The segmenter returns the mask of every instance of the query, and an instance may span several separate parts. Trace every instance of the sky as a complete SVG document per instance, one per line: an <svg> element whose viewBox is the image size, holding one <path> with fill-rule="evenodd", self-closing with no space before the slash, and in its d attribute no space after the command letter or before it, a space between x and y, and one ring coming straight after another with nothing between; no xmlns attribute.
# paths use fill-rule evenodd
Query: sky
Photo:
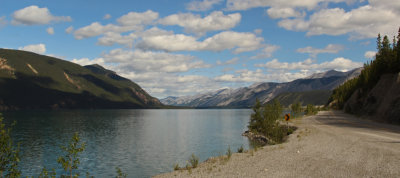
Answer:
<svg viewBox="0 0 400 178"><path fill-rule="evenodd" d="M391 38L396 35L400 24L400 0L192 0L148 0L144 1L132 0L70 0L66 1L42 0L0 0L0 48L19 49L60 58L82 65L99 64L137 83L153 96L160 98L171 96L183 96L206 92L228 87L233 88L248 86L260 82L286 82L305 77L317 72L321 72L333 69L340 71L347 71L361 66L366 62L372 60L375 54L377 34L387 35Z"/></svg>

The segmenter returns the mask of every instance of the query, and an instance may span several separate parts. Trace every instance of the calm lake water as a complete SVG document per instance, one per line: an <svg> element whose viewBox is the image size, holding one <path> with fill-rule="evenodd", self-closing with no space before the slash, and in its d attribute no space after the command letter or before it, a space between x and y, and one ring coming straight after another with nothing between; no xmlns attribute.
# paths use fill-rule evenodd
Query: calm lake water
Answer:
<svg viewBox="0 0 400 178"><path fill-rule="evenodd" d="M210 157L224 155L229 146L233 152L241 146L248 150L250 144L247 138L240 136L246 129L252 111L248 109L211 109L193 110L184 110L77 110L55 111L23 111L3 113L6 123L17 122L12 134L15 142L20 142L21 154L21 161L20 165L24 176L38 176L44 165L47 169L56 168L57 172L62 173L62 169L57 163L57 158L62 155L60 146L68 143L74 132L79 132L82 141L86 143L86 149L80 156L81 161L80 168L84 174L86 170L96 177L116 177L115 167L119 167L130 177L148 177L173 170L173 164L178 163L183 167L193 152L202 162Z"/></svg>

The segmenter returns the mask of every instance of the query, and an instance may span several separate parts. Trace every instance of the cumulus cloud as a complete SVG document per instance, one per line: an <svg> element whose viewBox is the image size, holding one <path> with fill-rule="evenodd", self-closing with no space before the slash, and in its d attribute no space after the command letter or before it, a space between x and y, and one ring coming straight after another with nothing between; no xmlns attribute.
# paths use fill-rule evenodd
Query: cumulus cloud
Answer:
<svg viewBox="0 0 400 178"><path fill-rule="evenodd" d="M258 37L252 33L246 33L229 31L225 31L205 39L204 41L198 41L194 37L181 34L160 35L145 37L144 36L142 40L136 47L147 50L150 49L155 50L159 50L171 52L178 51L221 51L229 49L233 49L234 54L256 50L262 47L263 37Z"/></svg>
<svg viewBox="0 0 400 178"><path fill-rule="evenodd" d="M223 2L223 0L205 0L201 1L193 1L187 4L186 5L186 9L192 11L206 11L211 9L214 5L219 4Z"/></svg>
<svg viewBox="0 0 400 178"><path fill-rule="evenodd" d="M360 67L364 64L360 62L353 62L352 60L341 57L337 57L339 58L336 58L331 61L323 62L318 64L314 61L311 59L304 60L304 61L288 63L289 62L280 62L276 59L271 60L264 64L257 64L254 66L259 67L265 67L266 69L279 70L329 70L334 69L340 71L347 71L356 68Z"/></svg>
<svg viewBox="0 0 400 178"><path fill-rule="evenodd" d="M239 60L239 58L237 57L235 57L231 59L224 62L219 61L218 59L217 64L218 65L227 65L236 64Z"/></svg>
<svg viewBox="0 0 400 178"><path fill-rule="evenodd" d="M337 35L350 34L352 39L358 39L376 37L377 33L393 35L394 31L400 23L400 10L390 10L393 8L383 8L380 6L374 4L370 5L367 5L347 11L341 8L323 9L310 15L309 19L300 18L292 19L285 19L279 22L279 26L288 30L301 31L307 31L308 36L325 34L330 35Z"/></svg>
<svg viewBox="0 0 400 178"><path fill-rule="evenodd" d="M46 32L51 35L52 35L56 32L54 32L54 28L52 27L50 27L46 29Z"/></svg>
<svg viewBox="0 0 400 178"><path fill-rule="evenodd" d="M103 15L105 16L102 18L106 20L111 18L112 16L109 14L105 14L107 15Z"/></svg>
<svg viewBox="0 0 400 178"><path fill-rule="evenodd" d="M375 57L376 53L376 51L366 51L364 55L365 58L372 59Z"/></svg>
<svg viewBox="0 0 400 178"><path fill-rule="evenodd" d="M281 47L277 45L266 45L266 47L259 53L255 56L251 57L251 59L259 59L268 58L272 57L273 53L279 49Z"/></svg>
<svg viewBox="0 0 400 178"><path fill-rule="evenodd" d="M112 32L108 32L104 34L104 36L98 39L98 43L97 44L105 46L111 46L116 43L117 44L123 45L127 47L132 47L134 41L137 37L138 36L133 33L128 34L130 35L122 35L118 33Z"/></svg>
<svg viewBox="0 0 400 178"><path fill-rule="evenodd" d="M315 8L322 2L326 3L333 2L344 2L347 0L227 0L226 6L227 10L245 10L253 8L262 7L290 7L295 8L293 7L301 8L305 8L310 10Z"/></svg>
<svg viewBox="0 0 400 178"><path fill-rule="evenodd" d="M177 25L183 27L187 32L194 33L199 35L203 35L207 32L212 31L225 30L230 29L234 27L239 23L241 19L241 14L237 13L225 15L220 11L216 11L203 18L201 16L192 14L193 13L188 13L174 14L166 17L159 20L159 23L165 25Z"/></svg>
<svg viewBox="0 0 400 178"><path fill-rule="evenodd" d="M69 27L65 29L65 31L67 34L71 34L73 32L74 28L73 26L69 26Z"/></svg>
<svg viewBox="0 0 400 178"><path fill-rule="evenodd" d="M212 80L206 76L194 75L180 75L186 71L204 69L211 67L210 65L205 63L201 60L189 55L175 54L160 52L156 52L136 50L131 50L115 49L103 54L100 58L90 60L89 58L75 59L71 61L82 65L99 64L111 70L115 71L120 75L132 80L137 83L154 96L163 97L167 95L180 95L193 94L197 92L203 92L208 89L212 90L216 89Z"/></svg>
<svg viewBox="0 0 400 178"><path fill-rule="evenodd" d="M52 15L48 9L49 8L39 8L38 6L32 5L19 10L15 11L12 16L13 17L12 24L17 25L37 25L48 24L52 22L67 21L72 21L71 17L67 16L56 16Z"/></svg>
<svg viewBox="0 0 400 178"><path fill-rule="evenodd" d="M44 54L46 52L46 48L44 44L40 43L41 44L35 44L29 45L22 47L19 48L19 50L29 51L32 52L40 54Z"/></svg>
<svg viewBox="0 0 400 178"><path fill-rule="evenodd" d="M287 8L282 8L272 7L267 10L267 14L272 18L275 19L282 18L297 17L301 17L305 15L304 13L301 13L292 8L286 7Z"/></svg>
<svg viewBox="0 0 400 178"><path fill-rule="evenodd" d="M333 53L335 54L344 49L345 48L341 45L333 44L329 44L323 49L314 48L310 46L304 47L306 48L301 48L297 49L297 52L302 53L309 53L311 57L315 58L318 54L323 53Z"/></svg>
<svg viewBox="0 0 400 178"><path fill-rule="evenodd" d="M124 15L117 19L117 22L122 25L125 26L140 26L148 24L150 24L155 20L158 18L159 14L156 12L149 10L146 11L142 13L134 12L129 12L128 14Z"/></svg>
<svg viewBox="0 0 400 178"><path fill-rule="evenodd" d="M143 26L153 23L158 17L158 13L150 10L149 10L142 13L134 12L128 12L130 13L124 15L117 19L118 24L112 24L102 25L102 24L98 22L94 22L91 24L87 26L77 29L74 33L75 38L78 39L82 39L97 36L104 34L108 32L121 33L136 30L141 30L145 27Z"/></svg>
<svg viewBox="0 0 400 178"><path fill-rule="evenodd" d="M79 59L74 59L70 61L83 66L87 65L98 64L103 66L104 67L108 67L105 63L104 59L102 58L91 59L87 58L83 58Z"/></svg>
<svg viewBox="0 0 400 178"><path fill-rule="evenodd" d="M130 71L149 71L172 72L184 72L188 71L192 69L201 68L211 67L200 60L197 60L192 56L183 55L179 54L173 54L161 52L156 52L136 50L134 51L118 49L114 49L108 53L103 56L106 62L112 63L116 63L119 69L122 69Z"/></svg>

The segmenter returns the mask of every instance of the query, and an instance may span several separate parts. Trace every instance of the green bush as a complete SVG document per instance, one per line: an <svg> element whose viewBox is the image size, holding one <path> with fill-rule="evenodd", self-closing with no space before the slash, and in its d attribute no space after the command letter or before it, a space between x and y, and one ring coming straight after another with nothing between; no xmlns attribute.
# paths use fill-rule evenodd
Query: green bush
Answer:
<svg viewBox="0 0 400 178"><path fill-rule="evenodd" d="M319 109L314 106L315 105L309 104L308 104L306 108L305 113L307 115L313 115L317 114Z"/></svg>
<svg viewBox="0 0 400 178"><path fill-rule="evenodd" d="M260 102L256 99L256 103L253 109L248 127L251 132L263 135L270 139L270 143L281 143L286 135L287 135L287 131L286 126L282 126L279 122L283 117L282 112L283 112L283 108L277 100L274 100L272 104L267 104L263 107Z"/></svg>
<svg viewBox="0 0 400 178"><path fill-rule="evenodd" d="M243 153L244 151L243 145L239 148L238 148L237 152L239 153Z"/></svg>
<svg viewBox="0 0 400 178"><path fill-rule="evenodd" d="M232 150L231 152L230 145L227 150L226 154L228 158L229 159L230 159L232 155Z"/></svg>
<svg viewBox="0 0 400 178"><path fill-rule="evenodd" d="M190 163L192 168L196 168L197 167L199 162L199 158L197 157L193 154L192 154L189 160Z"/></svg>
<svg viewBox="0 0 400 178"><path fill-rule="evenodd" d="M19 157L19 147L15 148L13 144L12 140L10 136L11 130L11 128L6 128L4 123L3 122L3 118L0 112L0 177L19 177L21 173L21 172L18 168L18 164L20 160ZM14 122L14 124L12 126L16 124Z"/></svg>

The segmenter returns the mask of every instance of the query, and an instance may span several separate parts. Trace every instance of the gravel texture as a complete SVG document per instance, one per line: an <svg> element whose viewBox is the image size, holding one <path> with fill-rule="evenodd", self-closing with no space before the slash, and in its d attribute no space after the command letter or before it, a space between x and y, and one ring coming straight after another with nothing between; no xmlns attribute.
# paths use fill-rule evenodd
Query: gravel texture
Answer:
<svg viewBox="0 0 400 178"><path fill-rule="evenodd" d="M377 123L366 120L362 120L351 115L345 114L340 111L324 111L314 116L310 116L299 119L295 119L290 123L300 128L294 134L290 135L287 141L282 144L262 147L255 150L251 150L244 153L234 153L229 160L225 157L211 158L194 169L188 170L181 170L155 176L157 177L400 177L400 126L396 126Z"/></svg>

